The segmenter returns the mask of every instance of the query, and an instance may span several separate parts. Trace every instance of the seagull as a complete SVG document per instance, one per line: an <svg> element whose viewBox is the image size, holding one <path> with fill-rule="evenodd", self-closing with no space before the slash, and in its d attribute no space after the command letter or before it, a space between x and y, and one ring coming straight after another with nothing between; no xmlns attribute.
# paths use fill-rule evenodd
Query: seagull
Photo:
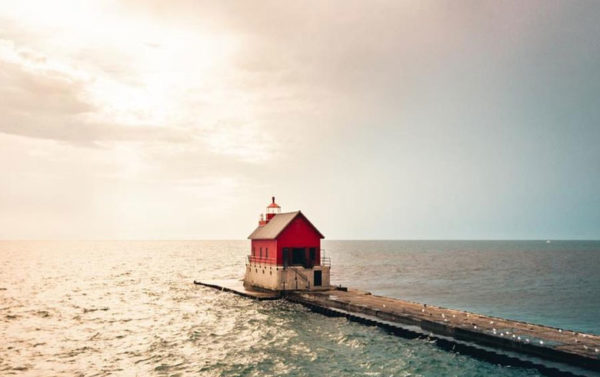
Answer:
<svg viewBox="0 0 600 377"><path fill-rule="evenodd" d="M541 339L539 342L542 346L544 343Z"/></svg>

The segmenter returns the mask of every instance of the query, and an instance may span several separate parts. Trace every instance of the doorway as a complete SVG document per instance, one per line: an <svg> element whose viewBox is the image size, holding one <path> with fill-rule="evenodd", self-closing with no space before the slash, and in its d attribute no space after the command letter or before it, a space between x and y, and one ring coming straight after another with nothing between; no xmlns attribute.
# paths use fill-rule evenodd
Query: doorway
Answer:
<svg viewBox="0 0 600 377"><path fill-rule="evenodd" d="M289 248L283 248L282 253L283 251L283 264L284 268L289 266L290 264L290 255L291 253Z"/></svg>
<svg viewBox="0 0 600 377"><path fill-rule="evenodd" d="M317 270L315 271L314 272L314 278L313 285L316 286L321 286L322 284L322 271L318 270Z"/></svg>
<svg viewBox="0 0 600 377"><path fill-rule="evenodd" d="M314 247L309 249L309 267L311 267L311 269L314 265L318 264L316 259L316 247L315 249Z"/></svg>

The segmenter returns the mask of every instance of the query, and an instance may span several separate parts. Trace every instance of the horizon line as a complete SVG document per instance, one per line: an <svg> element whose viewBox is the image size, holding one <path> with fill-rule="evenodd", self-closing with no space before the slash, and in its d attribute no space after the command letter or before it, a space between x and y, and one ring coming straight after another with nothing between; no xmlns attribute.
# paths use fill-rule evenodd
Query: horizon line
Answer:
<svg viewBox="0 0 600 377"><path fill-rule="evenodd" d="M539 241L544 242L549 241L553 242L568 241L581 241L600 242L600 239L568 238L491 238L487 239L483 238L397 238L355 238L349 238L345 239L323 239L324 242L331 241L412 241L454 241L458 242L465 241ZM183 238L179 239L175 238L125 238L121 239L115 238L91 238L87 239L81 238L66 238L30 239L24 238L22 239L0 239L0 242L40 242L45 241L86 242L98 242L102 241L109 242L138 241L248 241L247 238Z"/></svg>

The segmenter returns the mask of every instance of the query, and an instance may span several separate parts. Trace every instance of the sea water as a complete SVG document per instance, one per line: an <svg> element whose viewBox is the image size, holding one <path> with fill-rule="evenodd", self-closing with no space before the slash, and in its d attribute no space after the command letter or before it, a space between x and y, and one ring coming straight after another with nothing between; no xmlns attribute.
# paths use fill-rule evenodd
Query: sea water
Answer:
<svg viewBox="0 0 600 377"><path fill-rule="evenodd" d="M383 330L313 313L301 306L284 301L259 302L192 284L193 280L241 278L244 270L244 258L249 248L248 241L96 241L92 242L0 241L0 375L47 376L51 375L86 376L120 375L125 376L436 376L537 376L537 371L494 365L465 356L444 351L425 340L408 340L390 335ZM332 282L394 297L600 334L600 242L414 241L324 241L322 246L332 259Z"/></svg>

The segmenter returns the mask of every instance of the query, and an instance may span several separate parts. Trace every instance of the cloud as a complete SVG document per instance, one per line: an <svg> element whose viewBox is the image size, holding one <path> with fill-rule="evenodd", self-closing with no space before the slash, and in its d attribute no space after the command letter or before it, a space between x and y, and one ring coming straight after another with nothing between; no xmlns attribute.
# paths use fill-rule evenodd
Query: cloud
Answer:
<svg viewBox="0 0 600 377"><path fill-rule="evenodd" d="M25 193L19 202L27 211L56 198L56 207L67 206L69 196L78 197L76 212L87 201L138 211L128 224L155 222L145 229L169 228L173 218L187 211L196 211L189 229L214 225L203 212L214 214L219 190L235 196L236 220L264 194L283 194L296 200L299 208L313 207L341 237L486 236L476 225L492 215L509 224L511 215L531 206L524 198L545 196L548 201L600 210L591 200L598 191L597 159L598 81L598 6L508 2L375 2L367 6L359 1L283 3L278 1L234 2L131 0L117 2L39 1L0 2L0 140L3 146L19 145L1 153L10 175L3 178L19 193ZM581 193L566 201L557 182L580 182ZM360 216L345 216L348 203L369 203L356 209ZM450 235L446 224L452 220L463 224ZM46 182L53 195L47 197L40 189ZM115 219L109 207L104 219ZM523 228L536 226L533 217ZM21 213L17 204L11 213Z"/></svg>
<svg viewBox="0 0 600 377"><path fill-rule="evenodd" d="M3 100L2 105L4 110L9 110L15 112L28 112L36 110L47 115L77 114L92 110L90 106L81 96L86 84L86 78L82 73L51 61L45 56L25 48L18 48L10 41L0 39L0 79L2 84L0 89Z"/></svg>
<svg viewBox="0 0 600 377"><path fill-rule="evenodd" d="M90 146L106 146L106 142L196 143L203 145L208 151L250 162L260 162L270 159L273 141L261 134L257 125L248 121L222 120L220 114L204 114L194 109L185 109L185 104L175 104L173 109L168 109L174 100L167 98L160 91L156 92L159 97L155 98L144 85L130 85L97 72L83 71L27 48L16 47L12 41L0 40L0 97L7 99L0 104L0 111L3 115L0 125L0 132L30 137L54 140ZM206 121L201 120L206 115Z"/></svg>

